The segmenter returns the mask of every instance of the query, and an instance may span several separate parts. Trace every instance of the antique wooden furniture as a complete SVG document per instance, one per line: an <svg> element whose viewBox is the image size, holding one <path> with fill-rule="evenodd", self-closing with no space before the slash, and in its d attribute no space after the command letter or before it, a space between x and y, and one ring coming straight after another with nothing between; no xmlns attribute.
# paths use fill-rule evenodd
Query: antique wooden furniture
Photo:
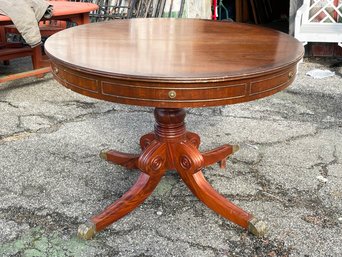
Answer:
<svg viewBox="0 0 342 257"><path fill-rule="evenodd" d="M66 28L66 22L64 21L59 21L54 19L50 20L50 19L47 20L43 19L43 20L39 22L39 27L42 38L45 37L51 36L53 34ZM20 34L20 33L15 26L16 25L5 25L4 28L6 35L7 33L16 34ZM67 0L54 0L57 1L69 1Z"/></svg>
<svg viewBox="0 0 342 257"><path fill-rule="evenodd" d="M53 75L61 84L81 94L91 97L124 104L156 107L154 113L156 121L154 131L141 137L140 144L142 151L139 155L119 152L115 150L103 150L100 155L104 160L133 169L138 169L142 172L134 186L118 200L106 208L102 213L91 218L89 224L80 225L79 235L87 239L136 208L140 204L150 195L167 170L176 170L195 196L217 213L257 235L262 235L265 228L264 224L226 199L212 188L205 179L201 170L205 167L218 162L225 168L225 159L239 148L237 146L226 144L213 150L202 152L198 150L200 138L197 134L186 130L184 119L186 114L184 108L219 106L250 101L271 95L284 89L292 83L295 77L297 64L303 56L303 46L295 39L283 33L251 25L202 20L182 19L131 19L100 23L95 23L62 31L50 37L45 44L46 53L51 60Z"/></svg>
<svg viewBox="0 0 342 257"><path fill-rule="evenodd" d="M40 46L33 48L26 47L24 48L9 48L4 44L2 48L0 48L0 60L7 60L21 57L26 56L32 56L33 70L31 71L0 77L0 83L16 79L21 78L40 75L51 71L49 62L43 59L41 50ZM58 20L74 22L78 25L89 23L89 12L97 9L99 7L95 4L89 3L76 2L54 1L49 2L54 6L54 10L52 20ZM0 15L0 26L12 24L10 18L6 16ZM0 28L0 34L5 32Z"/></svg>

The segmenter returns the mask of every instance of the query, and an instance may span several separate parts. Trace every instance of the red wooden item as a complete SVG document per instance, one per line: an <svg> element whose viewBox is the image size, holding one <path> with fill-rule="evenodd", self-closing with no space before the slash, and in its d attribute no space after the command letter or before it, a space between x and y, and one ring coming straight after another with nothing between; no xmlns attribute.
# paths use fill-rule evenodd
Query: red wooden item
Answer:
<svg viewBox="0 0 342 257"><path fill-rule="evenodd" d="M205 167L217 162L224 168L226 158L237 150L238 146L226 144L216 149L201 153L198 149L201 140L197 134L186 130L184 107L193 107L216 106L250 101L271 95L289 86L295 78L297 64L302 58L304 51L302 44L295 39L283 33L251 25L202 20L182 19L131 19L103 23L91 24L66 30L51 36L45 44L46 51L51 60L54 77L63 85L83 95L118 103L155 107L155 131L141 137L140 144L142 150L141 154L129 154L107 149L101 153L101 157L112 163L124 166L130 169L138 169L142 172L135 185L125 194L101 213L92 217L89 224L80 225L79 236L87 239L133 210L150 195L166 171L175 169L194 195L215 212L257 235L263 235L265 231L265 224L229 201L213 189L205 179L201 170Z"/></svg>
<svg viewBox="0 0 342 257"><path fill-rule="evenodd" d="M33 69L32 71L6 76L0 78L0 83L20 78L41 75L51 71L49 61L43 58L40 46L33 48L28 47L14 48L10 48L5 42L5 32L10 33L18 33L15 27L4 26L12 23L9 17L0 14L0 60L8 60L26 56L31 56ZM49 36L61 30L66 27L60 26L62 21L67 21L74 22L78 25L89 23L89 12L98 9L98 5L90 3L58 1L48 1L54 8L53 15L51 19L47 21L43 20L41 23L41 34L44 36ZM52 26L52 24L56 24L59 26Z"/></svg>

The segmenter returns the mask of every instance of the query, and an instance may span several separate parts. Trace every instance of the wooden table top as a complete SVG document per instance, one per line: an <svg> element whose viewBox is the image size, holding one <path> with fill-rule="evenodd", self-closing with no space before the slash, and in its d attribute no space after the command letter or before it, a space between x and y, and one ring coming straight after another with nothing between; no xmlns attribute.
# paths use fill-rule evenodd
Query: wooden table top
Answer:
<svg viewBox="0 0 342 257"><path fill-rule="evenodd" d="M98 5L91 3L78 2L58 1L49 1L49 4L53 5L54 8L53 13L53 17L55 18L59 16L72 15L74 14L87 13L98 9ZM0 15L0 25L7 24L12 20L7 16L1 15Z"/></svg>
<svg viewBox="0 0 342 257"><path fill-rule="evenodd" d="M253 25L192 19L130 19L84 25L65 30L50 37L45 44L45 49L53 64L56 78L64 85L82 94L114 102L161 107L193 107L229 104L248 101L270 95L285 88L293 81L298 61L302 58L304 52L302 44L287 34Z"/></svg>

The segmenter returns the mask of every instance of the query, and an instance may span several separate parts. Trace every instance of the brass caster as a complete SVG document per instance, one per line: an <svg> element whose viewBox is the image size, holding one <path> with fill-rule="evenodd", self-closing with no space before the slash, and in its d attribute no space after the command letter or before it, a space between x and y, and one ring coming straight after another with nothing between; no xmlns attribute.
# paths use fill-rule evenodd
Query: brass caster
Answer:
<svg viewBox="0 0 342 257"><path fill-rule="evenodd" d="M267 232L267 227L266 223L262 221L257 219L258 218L252 218L248 223L248 231L258 237L263 237Z"/></svg>
<svg viewBox="0 0 342 257"><path fill-rule="evenodd" d="M107 160L107 154L109 150L107 149L103 150L102 149L99 155L101 159L106 160Z"/></svg>
<svg viewBox="0 0 342 257"><path fill-rule="evenodd" d="M78 228L77 236L81 239L88 240L92 239L95 236L96 230L95 224L89 222L85 224L81 224Z"/></svg>
<svg viewBox="0 0 342 257"><path fill-rule="evenodd" d="M240 150L240 146L238 145L234 145L232 146L233 150L232 148L232 153L234 153Z"/></svg>

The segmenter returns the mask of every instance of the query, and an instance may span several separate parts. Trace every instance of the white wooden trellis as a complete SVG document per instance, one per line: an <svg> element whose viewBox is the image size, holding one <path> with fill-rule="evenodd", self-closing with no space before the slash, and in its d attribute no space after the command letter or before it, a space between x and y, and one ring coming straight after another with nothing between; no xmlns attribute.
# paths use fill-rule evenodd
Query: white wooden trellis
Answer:
<svg viewBox="0 0 342 257"><path fill-rule="evenodd" d="M298 9L295 20L295 37L306 45L309 42L335 42L342 47L342 0L304 0L303 5Z"/></svg>

